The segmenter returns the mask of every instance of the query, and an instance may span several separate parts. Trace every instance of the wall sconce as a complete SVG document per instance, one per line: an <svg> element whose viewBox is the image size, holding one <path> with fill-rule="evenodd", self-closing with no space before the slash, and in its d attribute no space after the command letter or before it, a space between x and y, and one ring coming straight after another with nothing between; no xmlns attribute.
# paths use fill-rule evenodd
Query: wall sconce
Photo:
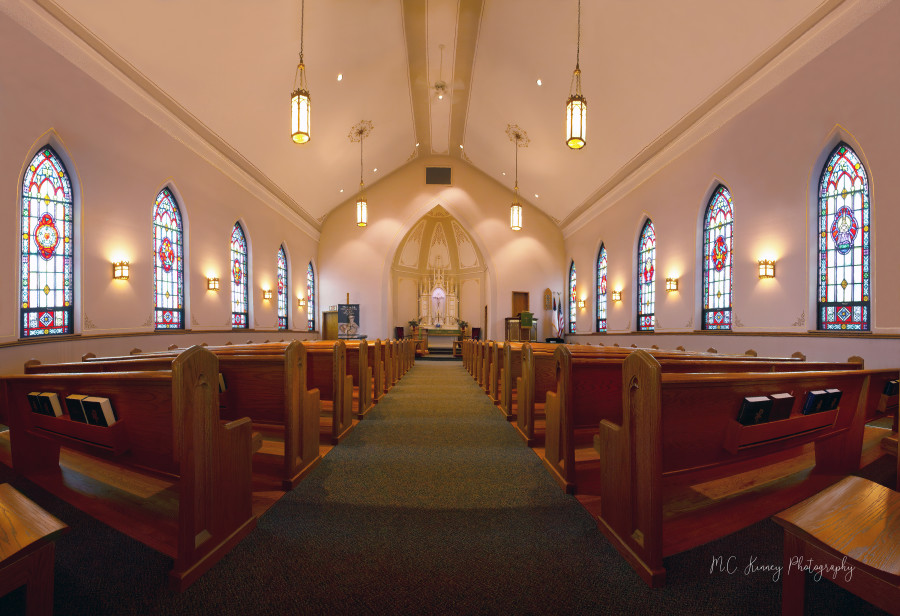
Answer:
<svg viewBox="0 0 900 616"><path fill-rule="evenodd" d="M775 278L775 260L761 259L758 262L758 275L760 279L769 278Z"/></svg>
<svg viewBox="0 0 900 616"><path fill-rule="evenodd" d="M301 297L299 298L298 299L298 308L302 309L306 307L306 299Z"/></svg>
<svg viewBox="0 0 900 616"><path fill-rule="evenodd" d="M128 261L119 261L117 262L113 262L113 279L118 280L129 280L129 272L130 266Z"/></svg>
<svg viewBox="0 0 900 616"><path fill-rule="evenodd" d="M577 307L580 309L584 309L585 307L585 300L584 298L577 300Z"/></svg>
<svg viewBox="0 0 900 616"><path fill-rule="evenodd" d="M615 302L621 301L621 290L619 289L614 289L611 294L612 298L612 301L617 301Z"/></svg>
<svg viewBox="0 0 900 616"><path fill-rule="evenodd" d="M669 292L678 291L678 278L670 277L665 279L666 285L666 291Z"/></svg>
<svg viewBox="0 0 900 616"><path fill-rule="evenodd" d="M215 277L207 277L207 289L211 291L219 291L219 278Z"/></svg>
<svg viewBox="0 0 900 616"><path fill-rule="evenodd" d="M266 300L271 300L272 298L273 293L271 289L263 289L263 299Z"/></svg>

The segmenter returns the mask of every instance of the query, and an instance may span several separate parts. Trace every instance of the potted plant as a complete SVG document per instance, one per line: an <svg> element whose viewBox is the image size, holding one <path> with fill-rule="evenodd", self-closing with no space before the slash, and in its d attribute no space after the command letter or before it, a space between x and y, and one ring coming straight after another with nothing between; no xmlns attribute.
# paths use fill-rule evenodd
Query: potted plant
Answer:
<svg viewBox="0 0 900 616"><path fill-rule="evenodd" d="M411 336L416 337L420 321L419 319L413 319L408 322L411 332Z"/></svg>
<svg viewBox="0 0 900 616"><path fill-rule="evenodd" d="M459 330L460 330L460 340L461 338L462 340L465 335L466 329L468 325L467 321L462 320L458 319L457 321Z"/></svg>

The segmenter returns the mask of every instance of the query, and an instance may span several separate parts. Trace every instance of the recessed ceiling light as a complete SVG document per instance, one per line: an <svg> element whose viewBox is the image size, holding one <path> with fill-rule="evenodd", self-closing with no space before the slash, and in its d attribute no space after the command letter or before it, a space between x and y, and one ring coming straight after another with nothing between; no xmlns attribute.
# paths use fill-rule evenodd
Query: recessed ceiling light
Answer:
<svg viewBox="0 0 900 616"><path fill-rule="evenodd" d="M377 172L378 170L379 169L375 168L374 167L373 172Z"/></svg>
<svg viewBox="0 0 900 616"><path fill-rule="evenodd" d="M536 82L538 86L542 86L542 80L538 78Z"/></svg>
<svg viewBox="0 0 900 616"><path fill-rule="evenodd" d="M535 198L539 198L539 194L535 193Z"/></svg>
<svg viewBox="0 0 900 616"><path fill-rule="evenodd" d="M506 172L502 172L502 176L506 176Z"/></svg>
<svg viewBox="0 0 900 616"><path fill-rule="evenodd" d="M421 144L417 142L416 145L416 147L419 147L420 145Z"/></svg>
<svg viewBox="0 0 900 616"><path fill-rule="evenodd" d="M342 75L340 72L337 77L337 81L342 81Z"/></svg>
<svg viewBox="0 0 900 616"><path fill-rule="evenodd" d="M340 191L338 192L343 193L344 191L344 189L340 189Z"/></svg>
<svg viewBox="0 0 900 616"><path fill-rule="evenodd" d="M460 149L463 149L464 147L461 143L459 146Z"/></svg>

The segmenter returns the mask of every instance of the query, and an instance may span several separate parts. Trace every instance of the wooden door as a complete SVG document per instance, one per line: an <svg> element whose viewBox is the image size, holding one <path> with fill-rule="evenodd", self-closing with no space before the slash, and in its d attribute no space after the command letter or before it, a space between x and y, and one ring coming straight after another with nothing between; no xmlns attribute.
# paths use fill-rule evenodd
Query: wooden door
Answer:
<svg viewBox="0 0 900 616"><path fill-rule="evenodd" d="M529 311L529 292L512 292L512 312L510 316L518 316L521 311Z"/></svg>

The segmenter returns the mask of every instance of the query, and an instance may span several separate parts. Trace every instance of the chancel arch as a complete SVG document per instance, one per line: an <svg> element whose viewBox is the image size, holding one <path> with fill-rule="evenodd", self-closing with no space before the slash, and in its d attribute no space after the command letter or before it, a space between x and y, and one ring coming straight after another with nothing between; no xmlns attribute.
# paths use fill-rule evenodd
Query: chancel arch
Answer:
<svg viewBox="0 0 900 616"><path fill-rule="evenodd" d="M483 306L487 303L486 270L484 259L476 241L462 223L438 204L414 223L400 242L395 252L391 268L391 284L395 323L406 325L415 320L419 327L430 329L458 329L460 321L481 328Z"/></svg>

